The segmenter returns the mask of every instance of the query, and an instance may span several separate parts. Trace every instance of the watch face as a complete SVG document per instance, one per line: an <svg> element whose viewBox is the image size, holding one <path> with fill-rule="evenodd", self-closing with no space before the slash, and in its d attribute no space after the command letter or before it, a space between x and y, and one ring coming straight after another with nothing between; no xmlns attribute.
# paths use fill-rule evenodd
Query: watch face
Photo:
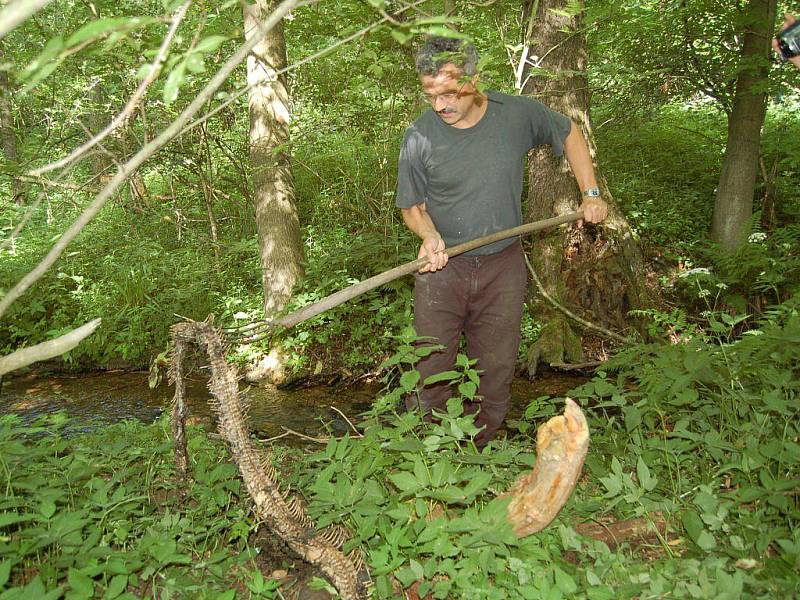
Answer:
<svg viewBox="0 0 800 600"><path fill-rule="evenodd" d="M597 188L589 188L591 189L587 189L584 193L584 196L591 197L599 197L601 194L599 189Z"/></svg>

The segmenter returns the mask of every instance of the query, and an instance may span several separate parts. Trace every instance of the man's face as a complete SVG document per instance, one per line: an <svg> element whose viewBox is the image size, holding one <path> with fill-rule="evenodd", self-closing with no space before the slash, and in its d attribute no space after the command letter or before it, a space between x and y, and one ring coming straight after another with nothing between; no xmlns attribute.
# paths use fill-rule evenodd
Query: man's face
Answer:
<svg viewBox="0 0 800 600"><path fill-rule="evenodd" d="M452 64L446 64L435 76L424 75L420 77L423 93L433 109L446 124L459 128L470 127L475 124L473 120L482 101L482 97L475 87L476 78L465 80L462 71Z"/></svg>

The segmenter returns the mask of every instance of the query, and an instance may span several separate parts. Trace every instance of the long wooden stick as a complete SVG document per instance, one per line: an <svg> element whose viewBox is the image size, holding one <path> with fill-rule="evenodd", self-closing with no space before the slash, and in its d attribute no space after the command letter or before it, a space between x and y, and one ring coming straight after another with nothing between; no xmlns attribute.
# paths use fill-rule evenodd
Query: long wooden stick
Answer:
<svg viewBox="0 0 800 600"><path fill-rule="evenodd" d="M254 335L264 328L273 329L277 327L290 328L300 323L348 301L364 293L394 280L402 276L418 271L429 262L427 257L422 257L386 271L339 291L317 302L304 307L296 311L267 322L253 323L242 327L225 330L229 334L245 336ZM547 219L526 224L498 232L446 249L448 256L453 257L503 239L528 234L583 219L582 210Z"/></svg>

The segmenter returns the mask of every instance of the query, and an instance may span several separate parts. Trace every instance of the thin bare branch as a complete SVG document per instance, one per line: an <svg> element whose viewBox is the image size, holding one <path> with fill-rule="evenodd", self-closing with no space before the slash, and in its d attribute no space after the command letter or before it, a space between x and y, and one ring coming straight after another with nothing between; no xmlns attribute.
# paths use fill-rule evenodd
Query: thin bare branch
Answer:
<svg viewBox="0 0 800 600"><path fill-rule="evenodd" d="M56 169L67 167L82 158L92 147L100 142L126 122L143 98L147 89L157 78L167 57L169 48L180 24L184 18L193 0L186 0L174 13L171 20L171 25L162 43L156 56L152 62L146 77L142 80L134 93L125 106L104 129L78 148L74 149L69 155L42 167L29 171L30 176L39 176Z"/></svg>
<svg viewBox="0 0 800 600"><path fill-rule="evenodd" d="M362 438L363 436L359 430L355 426L351 421L341 410L334 406L330 404L330 408L337 412L349 424L355 435L355 437Z"/></svg>
<svg viewBox="0 0 800 600"><path fill-rule="evenodd" d="M0 39L4 38L8 33L27 20L31 16L51 3L54 0L12 0L0 13Z"/></svg>
<svg viewBox="0 0 800 600"><path fill-rule="evenodd" d="M40 361L46 360L61 355L77 346L83 340L94 332L101 322L99 317L55 339L46 341L28 348L21 349L0 358L0 376L10 372Z"/></svg>
<svg viewBox="0 0 800 600"><path fill-rule="evenodd" d="M17 283L0 301L0 317L4 314L8 307L38 280L58 259L65 249L94 217L125 181L148 159L160 150L176 136L222 85L236 68L247 56L256 44L290 11L296 7L298 0L284 0L258 27L258 32L241 46L224 64L204 88L169 126L150 142L144 146L118 170L116 174L59 239L43 260Z"/></svg>

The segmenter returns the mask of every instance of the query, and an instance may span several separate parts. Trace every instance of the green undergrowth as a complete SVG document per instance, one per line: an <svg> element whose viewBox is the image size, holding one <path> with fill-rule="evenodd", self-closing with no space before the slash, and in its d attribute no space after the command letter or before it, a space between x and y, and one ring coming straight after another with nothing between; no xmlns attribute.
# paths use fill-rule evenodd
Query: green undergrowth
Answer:
<svg viewBox="0 0 800 600"><path fill-rule="evenodd" d="M242 488L237 471L220 443L211 443L205 435L190 435L189 448L194 476L189 484L187 505L180 507L174 476L174 455L166 422L147 426L128 421L82 437L64 438L60 434L66 421L60 416L26 426L15 416L0 417L0 472L3 476L0 497L0 599L5 600L164 598L272 598L275 584L262 576L255 565L256 551L246 543L255 523L241 496Z"/></svg>
<svg viewBox="0 0 800 600"><path fill-rule="evenodd" d="M733 598L792 597L800 591L800 538L797 533L800 468L798 381L800 317L796 314L733 343L711 343L698 336L686 344L641 346L620 355L604 373L572 392L587 413L592 439L584 475L572 499L553 525L538 535L518 540L505 522L506 500L499 495L534 462L533 426L561 410L560 402L544 397L530 404L522 420L511 424L521 432L479 453L471 441L476 429L471 418L461 415L461 403L474 396L476 373L467 359L461 356L456 370L434 377L452 382L453 396L437 424L425 424L415 412L396 413L399 400L422 383L413 367L422 350L405 343L385 366L398 369L397 386L381 398L367 418L363 437L330 441L324 450L307 457L295 483L309 498L309 513L322 524L342 523L356 533L346 548L361 546L372 572L376 598L398 598L400 589L419 584L418 594L432 593L435 598ZM642 546L625 543L612 551L605 543L578 536L574 527L582 521L611 521L639 518L652 526L651 542ZM667 530L656 534L654 522L665 521Z"/></svg>
<svg viewBox="0 0 800 600"><path fill-rule="evenodd" d="M679 344L644 344L619 355L602 373L569 394L583 406L592 436L584 473L571 499L553 524L538 534L517 540L505 519L508 499L501 494L535 463L535 429L564 407L560 399L542 397L530 403L520 420L508 423L509 433L480 452L472 442L476 430L472 417L463 415L463 402L475 398L480 373L461 355L453 369L423 382L413 365L432 348L416 346L410 332L396 341L396 351L385 363L387 389L360 421L360 432L305 451L280 449L282 482L306 497L308 511L318 525L343 524L353 533L344 550L360 547L373 579L372 598L399 598L409 588L441 598L790 598L800 593L800 507L799 381L800 315L789 306L785 312L739 340L694 336ZM270 598L276 585L259 573L247 541L255 526L234 467L222 445L195 431L189 440L194 478L186 507L177 505L172 449L165 423L116 425L94 435L64 439L58 421L25 426L10 416L0 421L0 465L4 483L0 519L0 599L23 597L125 597ZM434 381L449 381L454 394L436 423L425 423L417 412L397 411L403 397ZM637 518L653 529L645 541L627 540L615 548L577 533L581 522L607 523Z"/></svg>

